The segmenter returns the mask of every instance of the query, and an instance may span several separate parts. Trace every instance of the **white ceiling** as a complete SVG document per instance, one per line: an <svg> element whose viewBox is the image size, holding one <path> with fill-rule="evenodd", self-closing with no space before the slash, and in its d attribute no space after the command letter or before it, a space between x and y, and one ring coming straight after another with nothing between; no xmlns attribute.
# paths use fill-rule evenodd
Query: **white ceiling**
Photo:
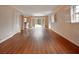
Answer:
<svg viewBox="0 0 79 59"><path fill-rule="evenodd" d="M53 12L54 12L55 8L56 10L57 5L15 5L12 7L14 7L22 12L24 12L22 13L26 16L44 16L49 14Z"/></svg>

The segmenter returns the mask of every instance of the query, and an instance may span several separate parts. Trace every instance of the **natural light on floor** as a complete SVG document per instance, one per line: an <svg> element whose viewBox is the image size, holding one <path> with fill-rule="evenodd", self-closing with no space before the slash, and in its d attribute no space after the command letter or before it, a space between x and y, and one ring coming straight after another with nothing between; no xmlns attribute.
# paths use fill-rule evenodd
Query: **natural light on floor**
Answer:
<svg viewBox="0 0 79 59"><path fill-rule="evenodd" d="M42 25L36 24L35 23L35 28L42 28Z"/></svg>

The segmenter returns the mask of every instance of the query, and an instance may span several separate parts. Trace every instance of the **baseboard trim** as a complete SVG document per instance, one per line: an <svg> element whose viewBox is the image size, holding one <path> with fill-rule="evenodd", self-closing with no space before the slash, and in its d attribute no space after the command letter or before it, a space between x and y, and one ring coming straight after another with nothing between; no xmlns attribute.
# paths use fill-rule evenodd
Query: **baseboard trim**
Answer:
<svg viewBox="0 0 79 59"><path fill-rule="evenodd" d="M16 34L17 33L14 33L8 36L2 40L0 42L1 43L7 40Z"/></svg>
<svg viewBox="0 0 79 59"><path fill-rule="evenodd" d="M72 43L79 47L79 43L78 45L75 41L71 40L68 39L71 39L67 37L62 34L61 34L58 32L52 29L50 29L59 35L65 38Z"/></svg>

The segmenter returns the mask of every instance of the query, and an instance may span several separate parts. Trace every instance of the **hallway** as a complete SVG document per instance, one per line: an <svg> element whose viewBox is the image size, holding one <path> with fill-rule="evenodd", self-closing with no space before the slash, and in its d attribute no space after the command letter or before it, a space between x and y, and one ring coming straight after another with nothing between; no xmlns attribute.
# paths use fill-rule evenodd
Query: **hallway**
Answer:
<svg viewBox="0 0 79 59"><path fill-rule="evenodd" d="M79 47L78 47L65 39L65 38L62 37L51 30L50 29L46 29L40 28L41 29L34 28L36 29L27 29L24 31L20 33L15 34L14 36L7 40L2 43L0 43L0 53L7 54L5 53L12 54L16 54L14 53L19 54L26 54L24 53L31 54L29 53L34 54L42 54L40 53L45 54L51 54L55 53L53 54L57 53L61 54L59 53L79 53Z"/></svg>

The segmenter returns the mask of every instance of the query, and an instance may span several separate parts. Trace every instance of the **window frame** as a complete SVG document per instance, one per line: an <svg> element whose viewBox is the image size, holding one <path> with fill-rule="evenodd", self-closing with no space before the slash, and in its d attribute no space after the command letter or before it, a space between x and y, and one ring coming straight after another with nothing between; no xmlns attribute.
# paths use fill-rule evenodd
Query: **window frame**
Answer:
<svg viewBox="0 0 79 59"><path fill-rule="evenodd" d="M76 12L76 6L79 6L77 5L73 5L75 6L71 6L71 23L79 23L79 12ZM78 18L76 17L77 15L78 13Z"/></svg>

